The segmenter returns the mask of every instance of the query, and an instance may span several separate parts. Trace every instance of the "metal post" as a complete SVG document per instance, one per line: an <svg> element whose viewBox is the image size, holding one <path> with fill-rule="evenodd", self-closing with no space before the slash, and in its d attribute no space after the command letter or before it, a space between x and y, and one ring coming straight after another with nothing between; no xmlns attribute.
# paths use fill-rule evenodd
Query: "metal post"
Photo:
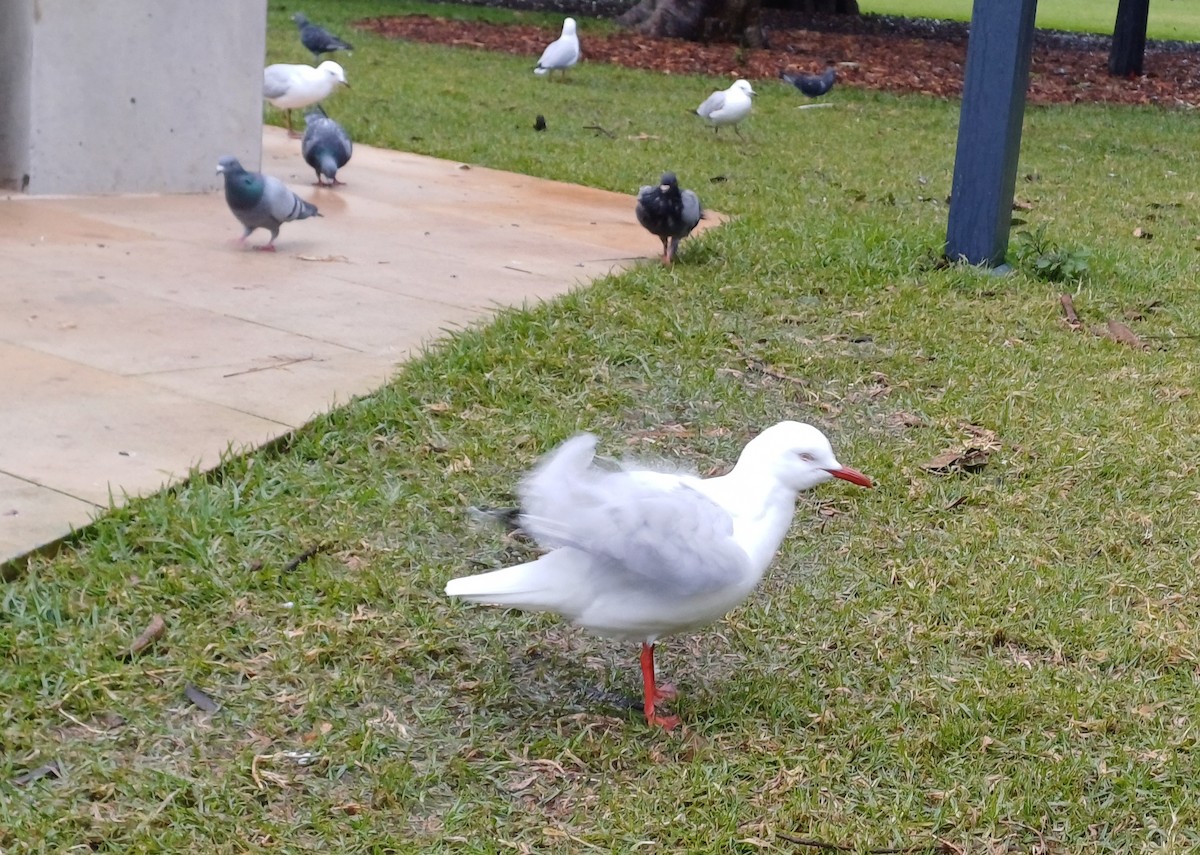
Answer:
<svg viewBox="0 0 1200 855"><path fill-rule="evenodd" d="M1036 0L975 0L971 21L945 252L949 259L996 266L1003 263L1007 248L1033 40Z"/></svg>

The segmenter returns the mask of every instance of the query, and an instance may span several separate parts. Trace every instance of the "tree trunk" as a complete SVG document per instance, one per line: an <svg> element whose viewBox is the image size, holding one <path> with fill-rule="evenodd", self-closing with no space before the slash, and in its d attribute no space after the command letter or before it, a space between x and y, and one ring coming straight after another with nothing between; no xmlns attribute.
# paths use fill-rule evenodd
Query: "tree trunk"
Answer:
<svg viewBox="0 0 1200 855"><path fill-rule="evenodd" d="M735 41L746 47L761 47L766 44L760 18L761 7L760 0L642 0L639 4L622 15L617 21L645 35L686 39L696 41Z"/></svg>
<svg viewBox="0 0 1200 855"><path fill-rule="evenodd" d="M1109 73L1114 76L1133 76L1142 74L1146 40L1149 0L1119 0L1108 66Z"/></svg>
<svg viewBox="0 0 1200 855"><path fill-rule="evenodd" d="M750 0L641 0L638 4L618 18L618 22L648 36L679 38L697 41L735 41L747 47L764 47L766 42L761 23L761 9L762 5L810 14L859 14L857 0Z"/></svg>
<svg viewBox="0 0 1200 855"><path fill-rule="evenodd" d="M768 0L763 4L771 8L776 8L808 14L831 15L856 15L861 14L856 0Z"/></svg>

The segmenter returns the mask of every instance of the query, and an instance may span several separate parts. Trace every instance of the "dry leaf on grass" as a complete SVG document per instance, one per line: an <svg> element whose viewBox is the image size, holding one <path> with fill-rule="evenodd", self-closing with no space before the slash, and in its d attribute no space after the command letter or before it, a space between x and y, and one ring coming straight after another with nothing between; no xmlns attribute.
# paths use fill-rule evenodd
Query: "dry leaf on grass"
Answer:
<svg viewBox="0 0 1200 855"><path fill-rule="evenodd" d="M154 615L149 624L133 642L128 650L124 653L122 658L130 659L136 656L163 636L166 628L165 619L160 615Z"/></svg>
<svg viewBox="0 0 1200 855"><path fill-rule="evenodd" d="M204 712L217 712L220 708L219 704L207 694L189 682L185 687L184 692L185 696L191 703Z"/></svg>
<svg viewBox="0 0 1200 855"><path fill-rule="evenodd" d="M57 760L55 760L20 774L11 779L13 784L17 786L24 786L45 777L62 778L62 771Z"/></svg>
<svg viewBox="0 0 1200 855"><path fill-rule="evenodd" d="M1092 332L1096 335L1136 349L1145 350L1149 349L1147 344L1143 341L1124 323L1114 320L1109 320L1106 325L1093 327Z"/></svg>
<svg viewBox="0 0 1200 855"><path fill-rule="evenodd" d="M969 447L948 449L921 465L920 467L930 472L941 473L964 472L971 473L981 470L988 462L990 458L990 453L987 449Z"/></svg>

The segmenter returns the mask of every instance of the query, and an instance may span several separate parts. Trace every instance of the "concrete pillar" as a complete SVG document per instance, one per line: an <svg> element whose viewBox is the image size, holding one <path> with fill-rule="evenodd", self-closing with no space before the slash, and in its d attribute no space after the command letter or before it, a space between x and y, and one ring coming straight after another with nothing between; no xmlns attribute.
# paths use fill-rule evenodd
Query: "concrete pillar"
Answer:
<svg viewBox="0 0 1200 855"><path fill-rule="evenodd" d="M218 188L215 163L222 154L234 154L249 166L261 161L262 75L265 53L266 0L1 0L0 13L0 186L33 194L197 193Z"/></svg>

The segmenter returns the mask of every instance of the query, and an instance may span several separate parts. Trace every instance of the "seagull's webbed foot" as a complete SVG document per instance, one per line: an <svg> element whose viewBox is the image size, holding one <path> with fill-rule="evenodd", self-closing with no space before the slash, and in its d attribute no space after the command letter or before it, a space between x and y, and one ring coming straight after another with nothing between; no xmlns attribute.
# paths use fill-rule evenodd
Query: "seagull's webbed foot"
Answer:
<svg viewBox="0 0 1200 855"><path fill-rule="evenodd" d="M668 732L680 724L679 716L659 714L657 708L661 702L676 698L676 688L670 684L658 685L655 678L654 657L654 644L643 643L641 653L641 666L644 684L644 712L648 726L659 726Z"/></svg>

